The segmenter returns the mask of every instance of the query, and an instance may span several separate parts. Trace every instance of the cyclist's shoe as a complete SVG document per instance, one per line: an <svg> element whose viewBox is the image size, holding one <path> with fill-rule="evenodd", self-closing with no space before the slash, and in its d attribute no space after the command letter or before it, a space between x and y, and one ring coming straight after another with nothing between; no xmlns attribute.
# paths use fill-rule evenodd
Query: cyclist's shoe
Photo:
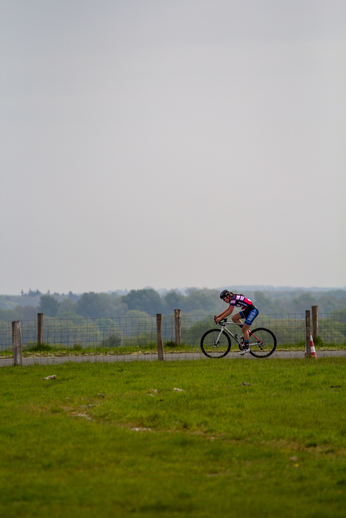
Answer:
<svg viewBox="0 0 346 518"><path fill-rule="evenodd" d="M247 345L246 347L245 345L239 353L239 355L244 355L250 352L250 347Z"/></svg>

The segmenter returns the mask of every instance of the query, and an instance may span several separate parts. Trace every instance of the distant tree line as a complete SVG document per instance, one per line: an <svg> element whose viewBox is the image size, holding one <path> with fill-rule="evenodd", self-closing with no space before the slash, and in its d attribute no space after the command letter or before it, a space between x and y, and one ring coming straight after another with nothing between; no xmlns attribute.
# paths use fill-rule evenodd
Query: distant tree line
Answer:
<svg viewBox="0 0 346 518"><path fill-rule="evenodd" d="M76 297L71 292L60 301L56 294L52 295L48 293L40 296L37 307L16 305L12 310L0 309L0 320L31 319L36 318L36 313L41 312L48 316L64 319L87 318L107 318L124 316L130 311L139 311L144 312L151 316L161 313L166 315L173 313L174 309L180 309L186 313L206 315L221 311L223 302L219 300L219 294L218 290L198 289L189 289L184 295L175 291L168 292L166 295L162 296L153 289L132 290L124 296L116 293L99 293L89 292Z"/></svg>
<svg viewBox="0 0 346 518"><path fill-rule="evenodd" d="M67 295L43 293L31 290L26 294L22 293L20 297L0 295L0 320L4 321L21 320L34 320L38 311L49 317L63 319L102 318L133 316L137 311L152 316L159 313L166 315L172 314L175 309L181 309L185 314L204 315L211 315L219 313L226 306L219 298L219 290L190 288L184 293L173 290L161 295L153 289L132 290L123 296L116 292L112 293L97 293L91 292L80 295L71 292ZM271 315L275 314L280 315L296 313L301 313L313 305L318 305L320 313L346 312L346 290L336 290L316 293L289 291L282 291L264 292L260 291L248 292L244 294L252 299L262 314ZM29 303L34 300L36 304Z"/></svg>

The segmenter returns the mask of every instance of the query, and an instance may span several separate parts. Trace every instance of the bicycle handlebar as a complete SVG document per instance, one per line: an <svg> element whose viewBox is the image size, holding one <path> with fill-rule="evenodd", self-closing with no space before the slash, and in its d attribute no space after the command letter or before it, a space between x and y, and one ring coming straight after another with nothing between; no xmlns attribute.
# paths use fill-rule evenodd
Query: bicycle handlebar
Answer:
<svg viewBox="0 0 346 518"><path fill-rule="evenodd" d="M218 322L221 326L222 323L226 323L227 322L227 318L225 318L221 320ZM214 320L215 318L217 316L214 316Z"/></svg>

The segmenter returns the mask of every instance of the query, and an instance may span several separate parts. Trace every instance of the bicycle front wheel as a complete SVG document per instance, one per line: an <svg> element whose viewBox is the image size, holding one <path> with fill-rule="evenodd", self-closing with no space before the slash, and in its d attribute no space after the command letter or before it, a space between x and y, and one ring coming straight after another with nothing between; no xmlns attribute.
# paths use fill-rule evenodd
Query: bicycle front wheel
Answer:
<svg viewBox="0 0 346 518"><path fill-rule="evenodd" d="M263 328L258 328L250 332L249 342L250 350L250 354L257 358L264 358L269 356L275 351L277 342L274 334L270 330Z"/></svg>
<svg viewBox="0 0 346 518"><path fill-rule="evenodd" d="M200 343L202 351L207 357L212 358L221 358L227 355L231 347L231 342L229 336L224 332L222 332L222 329L211 329L204 334L201 339L201 343Z"/></svg>

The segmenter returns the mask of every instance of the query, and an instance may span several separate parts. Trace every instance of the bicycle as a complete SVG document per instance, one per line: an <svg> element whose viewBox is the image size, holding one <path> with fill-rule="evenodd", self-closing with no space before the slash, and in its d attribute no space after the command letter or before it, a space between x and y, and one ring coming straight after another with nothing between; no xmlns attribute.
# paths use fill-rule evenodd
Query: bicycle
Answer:
<svg viewBox="0 0 346 518"><path fill-rule="evenodd" d="M231 348L231 338L236 341L241 351L242 349L243 338L238 338L238 334L234 334L225 326L230 325L239 325L232 322L227 323L227 317L219 322L221 329L210 329L202 336L200 345L203 353L210 358L222 358L227 355ZM269 357L275 351L277 343L275 335L269 329L263 328L258 328L251 331L249 330L250 339L249 344L251 355L257 358L262 358Z"/></svg>

